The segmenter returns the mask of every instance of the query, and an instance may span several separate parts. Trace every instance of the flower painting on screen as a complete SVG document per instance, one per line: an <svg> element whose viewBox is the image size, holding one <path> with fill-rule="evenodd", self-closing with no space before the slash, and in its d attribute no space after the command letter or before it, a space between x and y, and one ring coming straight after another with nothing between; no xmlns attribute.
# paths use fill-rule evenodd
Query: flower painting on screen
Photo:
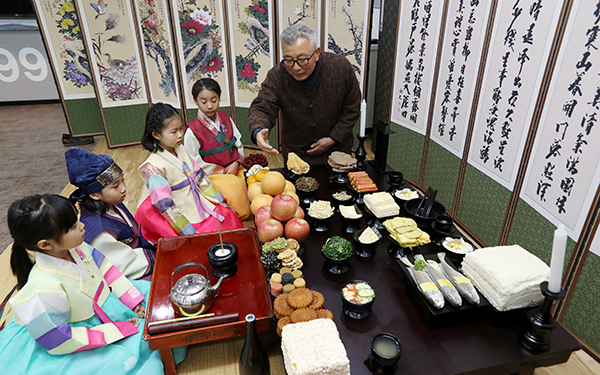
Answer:
<svg viewBox="0 0 600 375"><path fill-rule="evenodd" d="M215 78L216 74L223 70L222 42L219 33L219 26L214 18L209 11L207 5L201 8L191 7L183 7L179 12L179 16L185 63L187 82L194 82L198 79L204 77L210 77Z"/></svg>
<svg viewBox="0 0 600 375"><path fill-rule="evenodd" d="M79 88L93 84L87 53L83 42L79 20L77 16L74 4L70 1L65 1L62 5L56 4L58 10L56 14L57 18L55 19L59 33L63 35L64 39L59 46L61 50L60 57L64 60L63 74L63 78Z"/></svg>
<svg viewBox="0 0 600 375"><path fill-rule="evenodd" d="M252 0L251 4L244 8L247 18L245 22L239 22L238 25L239 32L247 36L244 46L246 50L244 54L237 54L235 64L236 68L238 89L248 91L254 93L258 92L259 86L257 77L261 66L257 59L259 53L270 57L269 44L269 22L268 5L267 1L259 0Z"/></svg>

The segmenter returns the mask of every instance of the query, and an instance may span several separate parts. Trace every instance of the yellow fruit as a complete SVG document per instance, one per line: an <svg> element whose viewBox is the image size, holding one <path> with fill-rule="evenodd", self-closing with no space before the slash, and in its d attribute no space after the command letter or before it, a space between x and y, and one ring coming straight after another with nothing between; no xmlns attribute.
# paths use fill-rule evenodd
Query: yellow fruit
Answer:
<svg viewBox="0 0 600 375"><path fill-rule="evenodd" d="M285 194L292 196L298 203L299 204L300 204L299 199L299 198L296 193L292 192L285 192Z"/></svg>
<svg viewBox="0 0 600 375"><path fill-rule="evenodd" d="M278 194L282 193L286 185L286 181L284 177L280 172L272 171L267 173L263 176L261 181L262 185L263 192L270 195L274 196Z"/></svg>
<svg viewBox="0 0 600 375"><path fill-rule="evenodd" d="M286 184L284 189L284 193L289 192L295 193L296 191L295 185L291 182L287 180L286 179Z"/></svg>
<svg viewBox="0 0 600 375"><path fill-rule="evenodd" d="M249 187L253 184L257 182L257 180L255 176L256 175L252 175L248 177L247 182L248 187Z"/></svg>
<svg viewBox="0 0 600 375"><path fill-rule="evenodd" d="M265 194L259 194L255 196L255 197L252 201L251 206L251 210L254 215L260 207L265 206L270 206L271 202L273 199L273 197L269 195Z"/></svg>
<svg viewBox="0 0 600 375"><path fill-rule="evenodd" d="M253 201L256 196L263 193L260 182L256 182L248 187L248 197L251 202Z"/></svg>
<svg viewBox="0 0 600 375"><path fill-rule="evenodd" d="M264 169L260 169L260 170L256 172L255 176L257 181L262 181L262 179L267 172L268 174L269 170L265 168Z"/></svg>

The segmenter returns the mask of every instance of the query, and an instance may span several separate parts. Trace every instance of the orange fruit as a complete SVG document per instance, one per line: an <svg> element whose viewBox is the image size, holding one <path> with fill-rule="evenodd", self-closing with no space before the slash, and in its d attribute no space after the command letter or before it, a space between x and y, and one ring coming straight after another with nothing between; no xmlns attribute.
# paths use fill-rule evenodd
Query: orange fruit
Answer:
<svg viewBox="0 0 600 375"><path fill-rule="evenodd" d="M253 183L257 182L256 176L254 175L252 175L247 178L247 183L248 187L252 185Z"/></svg>
<svg viewBox="0 0 600 375"><path fill-rule="evenodd" d="M261 182L257 182L248 187L248 197L251 202L253 201L256 196L263 193L261 186Z"/></svg>
<svg viewBox="0 0 600 375"><path fill-rule="evenodd" d="M264 193L274 196L278 194L282 193L286 185L284 176L280 173L275 171L270 171L265 174L262 178L261 185L262 183L262 189Z"/></svg>
<svg viewBox="0 0 600 375"><path fill-rule="evenodd" d="M255 176L256 180L257 181L261 182L264 175L269 172L269 170L265 168L263 168L256 172Z"/></svg>

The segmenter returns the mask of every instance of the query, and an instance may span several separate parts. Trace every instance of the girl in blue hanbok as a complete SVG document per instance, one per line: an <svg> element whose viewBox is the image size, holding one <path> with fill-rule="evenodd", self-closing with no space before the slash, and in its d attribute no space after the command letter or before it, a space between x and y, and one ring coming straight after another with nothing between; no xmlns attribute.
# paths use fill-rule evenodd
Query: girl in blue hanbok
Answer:
<svg viewBox="0 0 600 375"><path fill-rule="evenodd" d="M144 238L138 224L131 213L123 203L126 196L126 186L123 176L123 171L109 155L97 154L82 149L72 148L65 153L67 167L70 183L79 188L71 194L70 199L79 203L81 215L80 221L85 225L86 230L84 241L102 253L129 279L136 279L151 280L154 266L156 247Z"/></svg>
<svg viewBox="0 0 600 375"><path fill-rule="evenodd" d="M146 298L150 285L149 281L128 281L105 256L84 242L84 225L78 220L76 207L69 199L56 195L36 195L14 202L8 210L8 224L13 241L10 267L17 278L19 292L9 300L12 316L9 323L0 333L0 372L4 374L163 374L164 370L159 353L150 350L140 331L144 323ZM175 349L176 360L185 357L185 347ZM31 260L26 249L33 251L35 261Z"/></svg>

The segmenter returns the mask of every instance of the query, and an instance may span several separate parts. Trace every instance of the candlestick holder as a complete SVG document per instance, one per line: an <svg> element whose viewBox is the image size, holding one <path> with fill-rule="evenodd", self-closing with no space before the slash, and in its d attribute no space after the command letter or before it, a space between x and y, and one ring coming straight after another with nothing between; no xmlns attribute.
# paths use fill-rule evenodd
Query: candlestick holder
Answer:
<svg viewBox="0 0 600 375"><path fill-rule="evenodd" d="M552 304L557 300L563 299L567 293L562 288L558 293L551 292L548 288L548 282L545 281L540 284L541 291L545 298L540 307L527 312L528 324L526 328L520 335L519 340L522 346L533 352L543 352L549 350L550 337L552 330L557 327L557 322L551 314Z"/></svg>
<svg viewBox="0 0 600 375"><path fill-rule="evenodd" d="M358 147L355 152L355 157L357 160L357 165L356 169L359 171L366 171L366 164L365 160L367 155L366 151L364 147L364 142L367 138L368 137L364 136L357 135L357 139L359 140L359 144Z"/></svg>
<svg viewBox="0 0 600 375"><path fill-rule="evenodd" d="M388 152L389 136L396 133L388 126L388 124L380 120L373 123L373 129L376 131L375 135L375 139L373 143L373 147L375 156L373 161L368 162L380 173L388 173L390 170L387 165L387 156Z"/></svg>

